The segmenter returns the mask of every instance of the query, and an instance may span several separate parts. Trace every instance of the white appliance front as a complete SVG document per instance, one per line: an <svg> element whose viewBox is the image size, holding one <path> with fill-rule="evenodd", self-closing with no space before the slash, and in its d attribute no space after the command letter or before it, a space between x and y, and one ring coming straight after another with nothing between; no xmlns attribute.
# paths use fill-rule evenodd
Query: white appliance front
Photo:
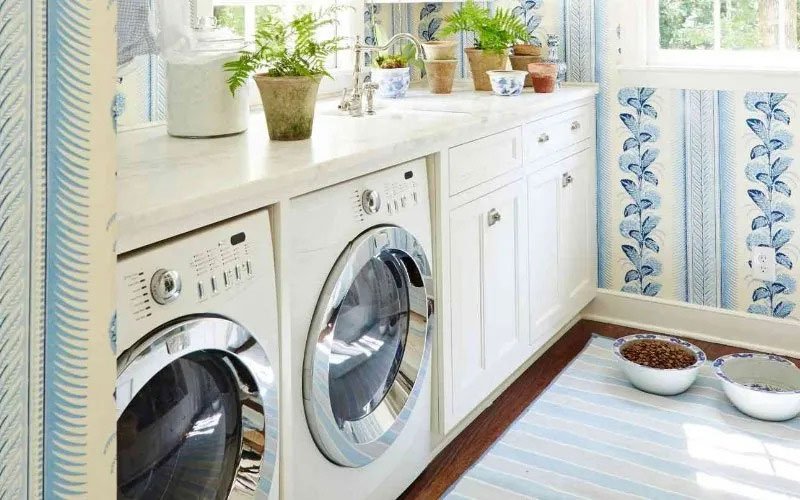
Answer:
<svg viewBox="0 0 800 500"><path fill-rule="evenodd" d="M118 266L118 325L117 330L118 374L116 390L117 411L117 454L118 498L207 498L278 499L279 394L278 389L279 363L277 304L273 256L268 211L262 210L119 257Z"/></svg>
<svg viewBox="0 0 800 500"><path fill-rule="evenodd" d="M430 213L426 162L420 159L291 200L291 262L289 278L292 335L284 371L284 417L283 497L290 499L395 499L429 463L436 438L432 432L431 353L435 332Z"/></svg>

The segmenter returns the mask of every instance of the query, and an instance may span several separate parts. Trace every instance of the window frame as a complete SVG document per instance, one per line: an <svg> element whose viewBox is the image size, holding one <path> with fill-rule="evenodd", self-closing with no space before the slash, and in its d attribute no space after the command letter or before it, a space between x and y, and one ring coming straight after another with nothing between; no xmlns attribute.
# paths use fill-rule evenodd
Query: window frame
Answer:
<svg viewBox="0 0 800 500"><path fill-rule="evenodd" d="M618 65L623 84L678 88L684 89L751 90L755 88L767 88L785 91L800 91L800 51L786 48L786 33L781 38L782 49L746 50L723 49L718 46L720 38L719 10L715 10L715 40L717 47L713 50L671 49L661 49L660 22L660 0L646 0L630 5L623 0L614 0L614 4L619 28L620 54ZM722 0L714 0L715 8L720 6ZM782 0L784 7L786 2L795 0Z"/></svg>
<svg viewBox="0 0 800 500"><path fill-rule="evenodd" d="M344 43L345 48L335 56L336 65L328 69L332 78L324 77L320 83L319 98L324 98L339 94L346 88L352 85L354 55L350 48L350 40L359 35L363 40L364 32L363 14L364 10L364 0L340 0L336 2L352 6L353 9L345 12L339 23L345 28L345 32L341 34L347 39ZM243 6L245 10L245 33L253 33L255 29L255 16L248 16L248 11L260 5L282 5L290 7L308 3L300 0L191 0L196 2L196 11L198 16L214 16L213 10L215 6ZM261 107L260 96L254 82L248 81L249 98L251 107ZM326 3L320 0L312 0L312 3Z"/></svg>

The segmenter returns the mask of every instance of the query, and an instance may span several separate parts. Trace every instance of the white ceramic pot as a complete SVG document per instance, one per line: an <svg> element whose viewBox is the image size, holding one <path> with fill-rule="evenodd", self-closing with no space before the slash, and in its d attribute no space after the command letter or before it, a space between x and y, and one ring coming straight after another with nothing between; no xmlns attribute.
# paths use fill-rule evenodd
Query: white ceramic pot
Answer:
<svg viewBox="0 0 800 500"><path fill-rule="evenodd" d="M401 98L405 96L409 87L411 78L410 73L410 68L404 68L386 69L376 68L372 68L371 73L372 82L378 84L378 96L386 98Z"/></svg>
<svg viewBox="0 0 800 500"><path fill-rule="evenodd" d="M713 365L717 376L721 381L724 392L734 406L747 415L758 419L770 421L782 421L792 419L800 414L800 369L787 359L774 355L747 353L741 353L718 358Z"/></svg>
<svg viewBox="0 0 800 500"><path fill-rule="evenodd" d="M617 339L613 345L613 350L620 367L626 376L635 387L643 391L659 395L670 396L685 392L695 381L703 364L706 360L706 355L702 350L690 343L678 338L652 334L637 334ZM695 356L696 362L687 368L677 369L661 369L648 367L633 362L622 356L622 351L627 344L642 340L660 340L681 346L691 351Z"/></svg>
<svg viewBox="0 0 800 500"><path fill-rule="evenodd" d="M520 95L525 83L525 79L528 74L526 71L508 70L491 70L486 72L489 77L494 94L501 96L515 96Z"/></svg>

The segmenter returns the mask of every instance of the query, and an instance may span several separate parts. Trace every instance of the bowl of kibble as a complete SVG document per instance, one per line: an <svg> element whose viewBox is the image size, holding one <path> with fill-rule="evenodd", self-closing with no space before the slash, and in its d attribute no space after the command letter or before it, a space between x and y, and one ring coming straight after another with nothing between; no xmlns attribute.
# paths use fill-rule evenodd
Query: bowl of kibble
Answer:
<svg viewBox="0 0 800 500"><path fill-rule="evenodd" d="M695 381L701 367L707 359L705 353L695 345L675 337L651 334L635 334L617 339L613 345L614 353L622 370L633 385L642 391L667 396L679 394L687 390Z"/></svg>

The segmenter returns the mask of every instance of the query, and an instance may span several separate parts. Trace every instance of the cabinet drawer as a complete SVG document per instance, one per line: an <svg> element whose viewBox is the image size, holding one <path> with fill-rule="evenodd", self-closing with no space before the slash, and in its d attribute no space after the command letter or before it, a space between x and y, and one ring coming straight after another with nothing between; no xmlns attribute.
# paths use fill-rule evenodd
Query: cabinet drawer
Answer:
<svg viewBox="0 0 800 500"><path fill-rule="evenodd" d="M574 144L590 138L593 134L595 118L593 106L584 106L549 118L525 124L523 128L524 158L526 162L538 159L568 147Z"/></svg>
<svg viewBox="0 0 800 500"><path fill-rule="evenodd" d="M521 145L522 137L520 128L515 128L449 149L449 159L450 197L518 167L522 165Z"/></svg>

